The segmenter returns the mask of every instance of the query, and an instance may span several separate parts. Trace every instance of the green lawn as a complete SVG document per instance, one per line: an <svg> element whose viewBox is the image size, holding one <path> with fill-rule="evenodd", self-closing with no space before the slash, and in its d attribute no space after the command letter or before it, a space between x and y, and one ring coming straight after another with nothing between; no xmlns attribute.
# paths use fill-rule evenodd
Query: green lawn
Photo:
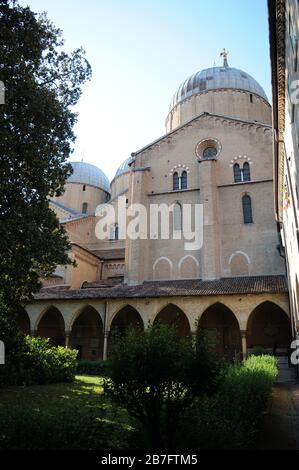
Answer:
<svg viewBox="0 0 299 470"><path fill-rule="evenodd" d="M133 429L130 425L128 416L125 410L120 409L111 404L103 394L103 381L102 377L86 376L77 376L75 382L70 384L58 384L24 387L8 387L0 390L0 449L111 449L115 448L124 449L130 446L129 442Z"/></svg>

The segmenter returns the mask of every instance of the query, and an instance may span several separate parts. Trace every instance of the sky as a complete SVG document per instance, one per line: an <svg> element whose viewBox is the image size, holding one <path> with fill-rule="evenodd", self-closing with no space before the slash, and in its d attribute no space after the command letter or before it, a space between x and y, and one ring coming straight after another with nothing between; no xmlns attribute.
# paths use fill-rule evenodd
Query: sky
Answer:
<svg viewBox="0 0 299 470"><path fill-rule="evenodd" d="M19 0L20 5L28 5L35 12L45 11L56 26L62 29L67 51L83 46L93 71L92 80L83 86L83 93L75 109L80 114L75 129L77 138L71 160L92 163L101 168L111 180L120 164L134 152L161 136L165 133L165 120L173 94L185 79L199 70L221 64L220 53L224 46L229 51L228 60L230 66L242 69L254 77L263 87L270 100L271 88L267 11L266 0L83 0Z"/></svg>

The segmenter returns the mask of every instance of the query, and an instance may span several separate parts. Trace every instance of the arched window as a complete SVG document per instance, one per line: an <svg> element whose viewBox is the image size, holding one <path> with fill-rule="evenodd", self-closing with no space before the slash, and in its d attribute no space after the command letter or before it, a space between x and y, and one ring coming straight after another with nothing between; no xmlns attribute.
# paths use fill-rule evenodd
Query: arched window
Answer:
<svg viewBox="0 0 299 470"><path fill-rule="evenodd" d="M187 172L185 171L183 171L181 175L181 189L187 189Z"/></svg>
<svg viewBox="0 0 299 470"><path fill-rule="evenodd" d="M82 205L82 213L85 214L87 213L88 205L87 201L86 203L85 201Z"/></svg>
<svg viewBox="0 0 299 470"><path fill-rule="evenodd" d="M179 185L180 187L179 181L179 177L177 172L176 171L173 175L173 190L178 190L180 189Z"/></svg>
<svg viewBox="0 0 299 470"><path fill-rule="evenodd" d="M242 198L243 215L244 223L245 224L253 223L252 213L252 209L251 200L250 196L246 195L245 194Z"/></svg>
<svg viewBox="0 0 299 470"><path fill-rule="evenodd" d="M173 217L173 227L175 231L181 231L182 229L182 209L180 203L176 202L174 206Z"/></svg>
<svg viewBox="0 0 299 470"><path fill-rule="evenodd" d="M119 229L118 224L115 224L114 233L114 239L117 240L119 239Z"/></svg>
<svg viewBox="0 0 299 470"><path fill-rule="evenodd" d="M242 180L241 171L240 167L238 163L235 163L233 167L234 173L234 182L241 182Z"/></svg>
<svg viewBox="0 0 299 470"><path fill-rule="evenodd" d="M86 189L86 185L84 183L83 187L83 191L87 190Z"/></svg>
<svg viewBox="0 0 299 470"><path fill-rule="evenodd" d="M251 177L250 179L250 166L248 162L245 162L243 166L243 181L250 181Z"/></svg>

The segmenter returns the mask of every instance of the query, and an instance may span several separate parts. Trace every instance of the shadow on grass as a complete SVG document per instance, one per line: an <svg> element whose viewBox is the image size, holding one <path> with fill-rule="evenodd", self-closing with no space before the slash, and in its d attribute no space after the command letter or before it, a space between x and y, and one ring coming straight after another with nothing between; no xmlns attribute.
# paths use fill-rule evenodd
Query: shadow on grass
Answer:
<svg viewBox="0 0 299 470"><path fill-rule="evenodd" d="M126 411L113 405L103 393L103 379L99 377L77 376L74 383L66 384L56 384L27 387L10 387L0 390L0 420L1 424L0 449L126 449L129 445L130 438L133 428Z"/></svg>

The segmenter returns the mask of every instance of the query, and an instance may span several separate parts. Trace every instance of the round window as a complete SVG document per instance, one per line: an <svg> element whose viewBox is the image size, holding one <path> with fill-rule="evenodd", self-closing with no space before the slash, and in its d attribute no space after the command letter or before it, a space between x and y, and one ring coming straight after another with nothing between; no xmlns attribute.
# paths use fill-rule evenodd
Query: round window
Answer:
<svg viewBox="0 0 299 470"><path fill-rule="evenodd" d="M201 140L196 146L195 151L199 161L210 160L212 160L217 159L221 151L221 145L219 141L217 139L213 138L208 138Z"/></svg>
<svg viewBox="0 0 299 470"><path fill-rule="evenodd" d="M217 149L214 147L207 147L203 152L203 158L206 159L211 159L216 157L217 153Z"/></svg>

